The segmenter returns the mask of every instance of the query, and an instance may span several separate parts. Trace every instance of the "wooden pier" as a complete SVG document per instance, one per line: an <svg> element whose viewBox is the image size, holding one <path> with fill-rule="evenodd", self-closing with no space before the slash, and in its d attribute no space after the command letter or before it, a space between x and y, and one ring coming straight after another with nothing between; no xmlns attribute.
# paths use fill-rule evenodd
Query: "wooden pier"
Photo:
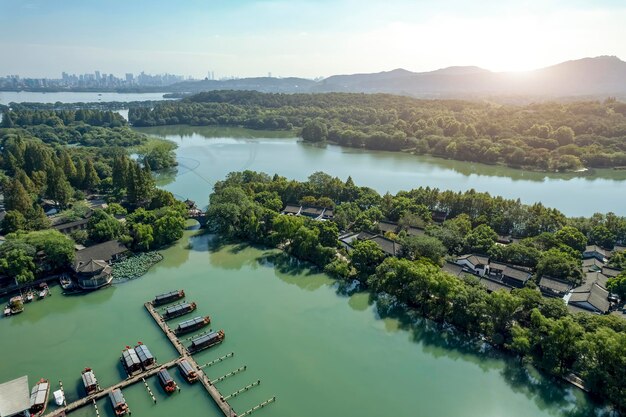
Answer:
<svg viewBox="0 0 626 417"><path fill-rule="evenodd" d="M46 417L60 417L77 409L87 405L92 404L96 401L106 396L115 389L122 389L139 382L142 382L144 379L157 374L160 369L164 368L171 368L177 365L180 359L176 358L166 363L154 367L148 370L134 376L126 379L117 384L89 395L59 408L52 412L47 414Z"/></svg>
<svg viewBox="0 0 626 417"><path fill-rule="evenodd" d="M181 359L186 359L197 371L199 378L199 380L224 415L228 417L235 417L237 415L227 401L224 400L222 395L217 388L213 385L208 377L198 365L195 360L186 348L180 341L166 323L165 321L153 307L151 302L146 302L144 305L157 324L165 334L175 348L179 353L180 357L177 361Z"/></svg>
<svg viewBox="0 0 626 417"><path fill-rule="evenodd" d="M232 352L203 365L199 366L191 354L165 322L165 320L153 306L151 302L146 302L144 306L178 352L180 356L163 364L158 364L148 370L141 372L110 387L99 390L92 394L58 408L52 412L48 413L45 417L64 417L69 413L87 405L95 406L96 414L100 415L95 402L106 396L115 389L122 389L140 382L144 383L151 398L156 404L156 400L145 380L157 374L160 369L174 367L183 359L187 360L197 372L198 379L222 412L227 417L238 417L227 400L240 394L260 384L259 380L225 397L219 391L214 384L247 369L245 365L221 377L211 381L202 369L233 356ZM275 401L275 396L243 413L241 416L246 416L257 410L266 406Z"/></svg>

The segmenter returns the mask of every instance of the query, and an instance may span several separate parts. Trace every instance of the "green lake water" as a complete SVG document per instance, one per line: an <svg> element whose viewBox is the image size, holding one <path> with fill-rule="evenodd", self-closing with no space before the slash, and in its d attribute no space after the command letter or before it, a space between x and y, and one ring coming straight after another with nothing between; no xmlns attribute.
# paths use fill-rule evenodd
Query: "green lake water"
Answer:
<svg viewBox="0 0 626 417"><path fill-rule="evenodd" d="M428 186L459 191L474 189L530 203L541 201L544 205L556 208L570 216L589 216L596 212L626 214L626 170L594 170L590 172L562 174L531 172L509 168L393 152L361 150L330 145L315 145L301 142L290 132L251 131L246 129L178 126L143 128L137 130L174 141L179 147L177 154L180 165L177 171L178 177L163 175L161 183L166 189L197 201L199 205L206 205L208 193L215 181L223 178L229 172L247 169L279 174L291 179L303 180L318 170L345 179L351 175L357 185L369 186L381 193L412 189L421 186Z"/></svg>
<svg viewBox="0 0 626 417"><path fill-rule="evenodd" d="M163 251L164 259L143 277L86 295L64 296L57 285L52 288L52 297L26 305L24 314L0 320L0 382L28 374L32 385L40 376L52 380L54 390L59 379L63 381L69 401L81 396L80 371L87 366L93 368L102 386L110 386L124 377L118 360L123 347L145 342L161 363L176 357L176 353L142 305L158 293L184 287L188 300L198 302L197 315L211 315L214 329L225 329L225 343L195 356L201 364L233 351L235 355L206 371L214 379L246 364L247 370L217 384L225 395L261 378L262 384L230 401L239 413L275 395L278 401L254 415L285 417L347 416L352 417L400 416L405 417L579 417L595 415L595 407L580 390L540 376L537 372L519 367L516 361L463 339L428 322L379 313L366 292L346 295L325 275L307 269L274 250L241 246L217 246L211 236L189 230L177 244ZM395 166L408 168L410 155L345 151L336 147L317 148L303 145L288 137L253 139L248 131L223 129L215 139L205 139L197 134L178 136L180 168L178 176L164 175L160 180L164 187L179 195L206 202L212 183L228 171L249 168L303 178L316 170L334 166L326 159L356 158L364 164L354 163L356 181L379 187L364 180L377 181ZM213 416L221 415L200 385L188 386L175 369L171 372L183 390L167 398L153 377L148 382L159 401L153 404L142 384L123 390L134 416L161 417L194 414ZM113 416L107 399L99 401L101 416ZM96 415L91 406L71 414L78 417ZM433 171L444 169L425 159ZM337 176L345 171L329 171ZM392 181L394 187L407 188Z"/></svg>

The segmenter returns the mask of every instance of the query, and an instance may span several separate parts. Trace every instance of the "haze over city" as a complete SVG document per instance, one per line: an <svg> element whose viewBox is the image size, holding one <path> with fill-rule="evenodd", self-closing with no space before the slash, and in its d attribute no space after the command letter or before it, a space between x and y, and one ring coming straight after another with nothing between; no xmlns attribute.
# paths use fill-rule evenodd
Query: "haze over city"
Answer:
<svg viewBox="0 0 626 417"><path fill-rule="evenodd" d="M587 56L609 55L626 56L626 5L619 1L547 1L533 0L511 4L491 0L479 3L449 0L420 2L401 0L374 3L349 0L331 1L193 1L182 4L164 1L107 2L106 7L99 3L69 0L60 7L56 2L0 0L0 54L4 57L0 75L17 74L26 77L60 77L61 72L82 73L98 70L120 76L127 72L172 73L203 78L212 70L216 77L277 76L317 77L343 73L374 72L400 68L416 71L427 71L454 65L473 65L494 71L523 71Z"/></svg>

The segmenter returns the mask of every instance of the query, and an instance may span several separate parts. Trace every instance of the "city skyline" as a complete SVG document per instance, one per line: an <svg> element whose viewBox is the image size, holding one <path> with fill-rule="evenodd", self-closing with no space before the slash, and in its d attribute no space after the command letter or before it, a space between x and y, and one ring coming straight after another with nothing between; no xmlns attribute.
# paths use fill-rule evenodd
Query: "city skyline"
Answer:
<svg viewBox="0 0 626 417"><path fill-rule="evenodd" d="M591 56L607 55L626 56L626 44L620 41L626 38L626 3L612 0L596 1L533 0L502 3L490 0L477 5L457 0L414 2L406 0L391 0L384 3L365 3L352 0L238 1L190 2L180 5L162 1L110 2L110 7L102 8L93 3L68 0L58 3L34 0L29 3L0 0L3 12L0 16L0 44L4 73L36 78L55 76L63 71L85 73L97 68L104 73L122 74L132 72L188 74L196 78L205 78L209 70L221 75L241 77L264 76L270 72L278 76L312 78L328 75L384 71L400 68L418 72L458 65L473 65L493 71L518 71L544 67L568 60Z"/></svg>

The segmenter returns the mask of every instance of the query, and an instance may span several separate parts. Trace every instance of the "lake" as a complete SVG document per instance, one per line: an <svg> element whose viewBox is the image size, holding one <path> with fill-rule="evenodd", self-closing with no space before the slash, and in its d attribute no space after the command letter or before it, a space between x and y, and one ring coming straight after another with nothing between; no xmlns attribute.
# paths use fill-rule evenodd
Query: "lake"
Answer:
<svg viewBox="0 0 626 417"><path fill-rule="evenodd" d="M366 417L394 416L409 417L589 417L601 412L579 389L540 376L535 370L520 367L515 360L427 321L378 310L369 293L344 291L330 277L309 269L277 251L243 245L220 245L212 236L190 229L178 243L162 251L164 259L143 277L88 294L64 296L57 285L52 287L52 297L26 305L25 312L17 316L0 319L0 382L28 374L31 384L42 377L50 378L53 391L62 380L69 401L83 396L79 373L86 367L92 367L103 388L125 378L118 359L123 348L143 341L162 364L177 354L142 306L156 294L184 287L188 300L199 303L195 314L170 322L171 326L194 315L211 315L213 328L226 330L225 343L195 356L200 365L232 351L236 355L206 370L213 380L246 364L247 370L216 384L226 395L260 378L262 384L230 401L236 412L242 412L275 395L278 401L257 414L278 417L308 417L331 416ZM256 169L302 179L319 169L344 178L350 173L358 184L394 191L419 185L452 185L491 186L500 192L543 189L546 196L571 183L620 182L613 178L564 178L529 173L527 178L509 178L505 173L523 173L498 167L483 167L449 161L382 152L364 152L332 146L316 147L298 142L291 133L255 132L245 130L176 127L143 130L178 142L179 172L161 175L159 183L176 194L206 203L212 184L231 170ZM134 416L167 417L174 415L200 414L213 417L221 415L199 384L189 387L175 369L171 372L183 391L167 397L153 377L147 381L159 402L154 405L142 383L123 390ZM97 402L102 416L114 416L107 399ZM72 414L77 417L94 416L94 408L88 406Z"/></svg>
<svg viewBox="0 0 626 417"><path fill-rule="evenodd" d="M290 132L251 131L246 129L179 126L141 128L137 130L175 142L179 146L177 153L179 163L178 176L162 175L159 183L182 198L191 198L201 206L206 205L208 192L216 181L222 179L228 172L248 169L279 174L291 179L303 180L316 171L322 171L345 180L350 175L357 185L372 187L381 193L408 190L422 186L436 187L443 190L465 191L472 188L513 199L519 198L526 203L542 202L546 206L557 208L569 216L589 216L596 212L613 212L620 215L626 215L625 197L626 193L626 171L612 170L595 170L591 172L562 174L531 172L499 166L495 166L394 152L362 150L331 145L320 145L305 143L299 140Z"/></svg>
<svg viewBox="0 0 626 417"><path fill-rule="evenodd" d="M101 93L95 92L49 92L45 93L39 92L25 92L27 91L14 92L0 91L0 104L6 105L12 102L20 103L25 102L50 103L63 102L63 103L94 102L111 102L115 101L120 102L164 100L163 96L165 93L117 93L105 92Z"/></svg>

